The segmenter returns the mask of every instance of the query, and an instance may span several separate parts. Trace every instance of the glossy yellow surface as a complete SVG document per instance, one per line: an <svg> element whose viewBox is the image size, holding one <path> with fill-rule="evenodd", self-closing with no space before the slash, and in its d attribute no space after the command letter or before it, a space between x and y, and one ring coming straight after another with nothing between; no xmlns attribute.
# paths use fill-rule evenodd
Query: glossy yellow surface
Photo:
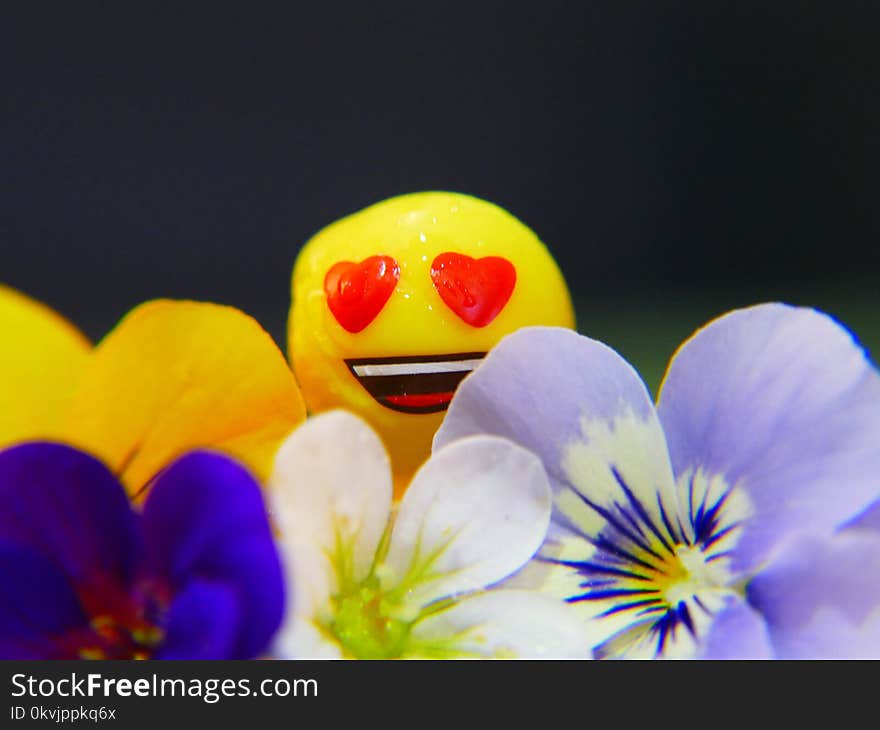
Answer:
<svg viewBox="0 0 880 730"><path fill-rule="evenodd" d="M315 413L334 408L345 408L363 417L378 431L391 455L398 497L414 471L429 455L432 438L445 412L422 414L402 413L382 405L358 381L344 360L355 358L390 358L486 352L505 335L523 326L552 325L573 328L575 324L571 300L561 272L545 246L527 226L499 207L471 196L445 192L423 192L396 197L374 205L330 225L313 237L299 253L292 276L292 307L288 322L288 350L309 411ZM451 252L479 259L502 256L515 266L516 282L511 296L499 314L487 326L470 326L443 302L432 280L431 267L436 256ZM325 289L326 273L339 262L361 262L372 256L391 256L399 265L399 278L390 297L375 319L358 332L348 332L330 312Z"/></svg>

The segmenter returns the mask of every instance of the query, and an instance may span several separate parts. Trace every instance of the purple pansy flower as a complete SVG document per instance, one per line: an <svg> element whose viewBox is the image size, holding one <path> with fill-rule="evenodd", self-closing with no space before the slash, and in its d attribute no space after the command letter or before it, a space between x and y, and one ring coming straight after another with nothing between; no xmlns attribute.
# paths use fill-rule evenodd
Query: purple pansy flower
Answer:
<svg viewBox="0 0 880 730"><path fill-rule="evenodd" d="M639 376L617 353L602 344L564 329L529 328L507 337L461 385L435 441L435 448L467 435L486 432L511 438L540 456L554 488L554 518L539 560L529 567L529 580L573 603L583 613L596 657L880 657L880 531L880 519L865 517L845 530L880 494L880 376L850 335L830 318L814 310L771 303L729 313L697 332L673 356L655 409Z"/></svg>
<svg viewBox="0 0 880 730"><path fill-rule="evenodd" d="M264 650L282 619L284 604L282 574L259 487L245 469L223 455L201 451L181 457L158 476L140 514L133 510L121 484L101 462L66 445L32 442L0 451L0 659L136 658L205 659L254 657Z"/></svg>

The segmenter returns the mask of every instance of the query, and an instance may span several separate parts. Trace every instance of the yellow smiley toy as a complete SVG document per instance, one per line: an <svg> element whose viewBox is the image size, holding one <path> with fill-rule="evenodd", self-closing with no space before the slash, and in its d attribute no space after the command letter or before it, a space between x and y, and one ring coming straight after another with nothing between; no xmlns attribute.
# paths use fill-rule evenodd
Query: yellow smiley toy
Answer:
<svg viewBox="0 0 880 730"><path fill-rule="evenodd" d="M528 227L499 207L468 195L444 192L425 192L396 197L374 205L325 227L304 246L295 263L292 282L292 306L288 324L288 345L294 370L310 413L341 407L362 416L381 435L391 456L396 494L399 498L414 472L430 454L431 442L458 384L502 337L526 325L574 326L573 308L565 282L549 251Z"/></svg>

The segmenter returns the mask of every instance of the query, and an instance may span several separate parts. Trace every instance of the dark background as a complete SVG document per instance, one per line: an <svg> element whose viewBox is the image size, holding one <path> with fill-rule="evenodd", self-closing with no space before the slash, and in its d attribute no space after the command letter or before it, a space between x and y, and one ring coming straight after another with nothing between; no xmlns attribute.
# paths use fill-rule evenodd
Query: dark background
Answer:
<svg viewBox="0 0 880 730"><path fill-rule="evenodd" d="M0 16L0 280L49 303L99 339L130 306L158 295L203 299L236 305L258 318L282 344L289 297L289 275L297 249L317 228L390 195L429 188L470 192L508 208L533 228L555 253L577 301L580 329L617 347L640 367L653 387L676 344L699 324L733 306L774 299L821 307L848 323L874 355L880 350L880 213L876 204L880 140L880 45L873 3L627 2L507 4L465 3L180 4L5 4Z"/></svg>

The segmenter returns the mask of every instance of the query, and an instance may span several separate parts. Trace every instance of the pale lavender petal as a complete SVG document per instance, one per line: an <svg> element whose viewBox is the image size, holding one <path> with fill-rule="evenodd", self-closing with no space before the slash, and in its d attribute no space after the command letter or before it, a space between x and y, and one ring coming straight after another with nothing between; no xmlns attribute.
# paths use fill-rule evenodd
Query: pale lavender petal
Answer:
<svg viewBox="0 0 880 730"><path fill-rule="evenodd" d="M707 634L703 640L698 658L714 660L741 659L767 659L773 657L773 650L769 639L767 626L760 614L739 598L732 597L728 601L726 607L713 618Z"/></svg>
<svg viewBox="0 0 880 730"><path fill-rule="evenodd" d="M858 515L850 522L845 527L868 529L880 532L880 501L876 501L862 513Z"/></svg>
<svg viewBox="0 0 880 730"><path fill-rule="evenodd" d="M509 438L540 456L554 489L554 520L568 526L594 544L633 543L643 550L655 536L662 541L662 512L675 508L676 500L673 477L663 433L646 388L632 367L609 347L564 328L525 328L503 339L476 370L462 382L434 442L435 452L443 445L473 434L486 433Z"/></svg>
<svg viewBox="0 0 880 730"><path fill-rule="evenodd" d="M760 565L780 540L794 531L828 534L875 499L880 481L880 376L849 333L829 317L814 310L768 303L730 313L707 326L685 343L674 357L661 392L658 409L665 430L675 474L698 468L723 476L730 485L739 484L752 504L752 515L741 534L734 557L734 569L750 570Z"/></svg>
<svg viewBox="0 0 880 730"><path fill-rule="evenodd" d="M749 583L747 593L749 602L765 618L776 654L783 658L865 658L880 659L880 536L868 531L849 531L830 538L800 538L786 545L776 559Z"/></svg>
<svg viewBox="0 0 880 730"><path fill-rule="evenodd" d="M615 418L628 411L643 420L654 416L653 405L643 382L633 368L614 351L603 344L563 328L528 327L505 337L488 355L480 366L461 383L434 441L434 450L462 437L477 434L493 434L508 438L534 452L541 458L554 486L566 484L568 479L561 466L566 444L581 438L581 420L585 416L611 424Z"/></svg>

